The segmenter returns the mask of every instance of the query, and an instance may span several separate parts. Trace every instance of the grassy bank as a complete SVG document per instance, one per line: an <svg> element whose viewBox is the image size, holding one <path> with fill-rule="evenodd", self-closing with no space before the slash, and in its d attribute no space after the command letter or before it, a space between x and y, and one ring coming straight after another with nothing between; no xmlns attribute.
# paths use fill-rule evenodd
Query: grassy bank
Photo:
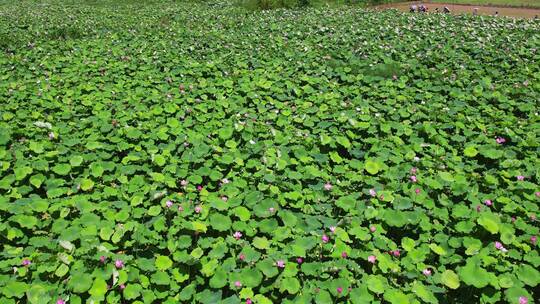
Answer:
<svg viewBox="0 0 540 304"><path fill-rule="evenodd" d="M466 4L475 5L491 6L527 7L540 8L540 0L433 0L429 2L438 3Z"/></svg>

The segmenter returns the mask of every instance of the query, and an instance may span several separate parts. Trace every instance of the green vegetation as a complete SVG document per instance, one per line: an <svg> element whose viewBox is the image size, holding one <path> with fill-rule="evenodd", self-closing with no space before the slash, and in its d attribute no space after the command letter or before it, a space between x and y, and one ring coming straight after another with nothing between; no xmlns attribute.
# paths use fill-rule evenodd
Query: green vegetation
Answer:
<svg viewBox="0 0 540 304"><path fill-rule="evenodd" d="M0 303L354 303L531 303L540 297L539 284L540 123L538 103L540 99L540 23L533 20L370 11L351 6L334 9L314 8L249 12L227 1L204 4L159 1L145 4L34 2L9 2L0 6L0 276Z"/></svg>
<svg viewBox="0 0 540 304"><path fill-rule="evenodd" d="M282 8L286 8L290 9L297 8L313 7L318 8L324 7L325 8L331 8L342 7L347 5L367 7L377 5L399 2L402 0L237 0L235 5L250 10L264 10Z"/></svg>

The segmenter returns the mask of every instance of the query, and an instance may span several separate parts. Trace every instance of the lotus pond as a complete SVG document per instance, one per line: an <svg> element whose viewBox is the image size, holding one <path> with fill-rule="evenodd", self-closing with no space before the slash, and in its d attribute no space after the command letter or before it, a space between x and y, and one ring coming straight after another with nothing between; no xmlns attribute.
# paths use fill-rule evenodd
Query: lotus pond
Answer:
<svg viewBox="0 0 540 304"><path fill-rule="evenodd" d="M394 11L378 12L351 7L247 12L226 2L202 4L167 1L116 5L104 2L2 1L0 13L0 303L395 303L531 303L540 298L539 213L540 193L540 21L502 18L405 14Z"/></svg>

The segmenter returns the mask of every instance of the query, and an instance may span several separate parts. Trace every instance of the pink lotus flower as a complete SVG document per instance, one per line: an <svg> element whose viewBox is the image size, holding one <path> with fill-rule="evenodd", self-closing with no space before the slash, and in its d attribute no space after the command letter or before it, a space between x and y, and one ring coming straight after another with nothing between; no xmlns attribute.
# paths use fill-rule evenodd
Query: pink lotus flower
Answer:
<svg viewBox="0 0 540 304"><path fill-rule="evenodd" d="M341 255L342 258L347 258L347 256L348 256L346 252L342 252Z"/></svg>
<svg viewBox="0 0 540 304"><path fill-rule="evenodd" d="M56 302L56 304L65 304L65 301L62 299L58 299Z"/></svg>
<svg viewBox="0 0 540 304"><path fill-rule="evenodd" d="M414 175L410 176L410 178L411 182L416 183L417 181L417 177Z"/></svg>
<svg viewBox="0 0 540 304"><path fill-rule="evenodd" d="M324 184L324 189L328 191L332 190L333 187L332 184L331 184L328 182Z"/></svg>
<svg viewBox="0 0 540 304"><path fill-rule="evenodd" d="M274 213L275 212L275 208L271 207L267 210L271 213Z"/></svg>
<svg viewBox="0 0 540 304"><path fill-rule="evenodd" d="M427 268L423 270L422 273L426 276L431 276L432 272L430 269Z"/></svg>
<svg viewBox="0 0 540 304"><path fill-rule="evenodd" d="M181 204L178 208L179 213L180 212L184 211L183 205L182 207Z"/></svg>
<svg viewBox="0 0 540 304"><path fill-rule="evenodd" d="M495 244L495 248L499 250L504 253L508 251L507 250L500 242L496 241Z"/></svg>
<svg viewBox="0 0 540 304"><path fill-rule="evenodd" d="M233 237L237 240L241 239L242 235L242 233L238 231L236 231L233 235Z"/></svg>
<svg viewBox="0 0 540 304"><path fill-rule="evenodd" d="M104 256L100 256L100 259L99 259L101 263L105 263L106 259L106 257Z"/></svg>
<svg viewBox="0 0 540 304"><path fill-rule="evenodd" d="M524 176L520 175L519 175L516 177L518 181L522 181L526 178Z"/></svg>
<svg viewBox="0 0 540 304"><path fill-rule="evenodd" d="M242 283L239 281L235 281L234 283L235 287L237 287L238 288L242 286Z"/></svg>
<svg viewBox="0 0 540 304"><path fill-rule="evenodd" d="M326 235L324 234L323 233L322 238L323 243L328 243L329 239L330 238Z"/></svg>
<svg viewBox="0 0 540 304"><path fill-rule="evenodd" d="M516 220L516 217L512 216L511 219L511 220L513 224Z"/></svg>
<svg viewBox="0 0 540 304"><path fill-rule="evenodd" d="M245 304L252 304L252 300L249 298L248 299L247 297L246 302Z"/></svg>
<svg viewBox="0 0 540 304"><path fill-rule="evenodd" d="M166 205L167 208L170 208L173 204L173 202L169 200L167 200L165 205Z"/></svg>
<svg viewBox="0 0 540 304"><path fill-rule="evenodd" d="M196 187L197 191L200 191L204 188L200 185L199 185Z"/></svg>
<svg viewBox="0 0 540 304"><path fill-rule="evenodd" d="M528 298L523 296L520 296L519 299L519 304L528 304Z"/></svg>
<svg viewBox="0 0 540 304"><path fill-rule="evenodd" d="M375 263L377 259L376 256L372 255L371 255L367 257L368 262L369 262L373 264Z"/></svg>
<svg viewBox="0 0 540 304"><path fill-rule="evenodd" d="M194 209L196 213L201 213L202 211L202 206L198 205L194 208Z"/></svg>
<svg viewBox="0 0 540 304"><path fill-rule="evenodd" d="M485 205L488 206L492 206L492 201L488 199L487 198L484 202Z"/></svg>
<svg viewBox="0 0 540 304"><path fill-rule="evenodd" d="M329 229L332 233L334 233L336 229L336 227L334 226L330 226Z"/></svg>
<svg viewBox="0 0 540 304"><path fill-rule="evenodd" d="M369 193L372 197L376 197L377 193L376 193L375 189L371 189L370 188Z"/></svg>
<svg viewBox="0 0 540 304"><path fill-rule="evenodd" d="M227 196L223 196L221 197L222 201L227 202L228 201L228 197Z"/></svg>
<svg viewBox="0 0 540 304"><path fill-rule="evenodd" d="M481 207L479 204L476 208L476 211L479 212L481 211Z"/></svg>
<svg viewBox="0 0 540 304"><path fill-rule="evenodd" d="M376 227L375 226L371 226L370 229L370 230L373 234L376 230Z"/></svg>
<svg viewBox="0 0 540 304"><path fill-rule="evenodd" d="M415 191L416 194L420 194L421 190L418 188L416 188Z"/></svg>
<svg viewBox="0 0 540 304"><path fill-rule="evenodd" d="M115 267L118 269L120 269L124 267L124 264L122 260L117 259L115 262Z"/></svg>
<svg viewBox="0 0 540 304"><path fill-rule="evenodd" d="M298 257L296 260L298 264L302 264L303 262L303 258L302 257Z"/></svg>
<svg viewBox="0 0 540 304"><path fill-rule="evenodd" d="M535 236L531 236L530 238L530 242L534 245L536 245L537 241L537 237Z"/></svg>
<svg viewBox="0 0 540 304"><path fill-rule="evenodd" d="M182 181L181 179L180 185L184 187L188 185L188 181L184 179Z"/></svg>
<svg viewBox="0 0 540 304"><path fill-rule="evenodd" d="M126 286L124 284L120 284L122 285L119 285L120 290L124 290Z"/></svg>
<svg viewBox="0 0 540 304"><path fill-rule="evenodd" d="M412 167L410 171L411 175L412 173L413 175L417 173L417 168L416 167Z"/></svg>
<svg viewBox="0 0 540 304"><path fill-rule="evenodd" d="M496 141L498 144L502 144L506 142L506 139L502 137L496 137Z"/></svg>
<svg viewBox="0 0 540 304"><path fill-rule="evenodd" d="M535 195L538 197L540 197L540 191L536 191L538 192L535 192Z"/></svg>
<svg viewBox="0 0 540 304"><path fill-rule="evenodd" d="M27 266L31 265L31 261L28 259L23 259L22 264L23 266Z"/></svg>
<svg viewBox="0 0 540 304"><path fill-rule="evenodd" d="M400 250L394 250L393 252L392 250L392 255L396 256L394 257L399 257L400 255Z"/></svg>
<svg viewBox="0 0 540 304"><path fill-rule="evenodd" d="M242 252L239 256L239 258L242 262L243 261L245 260L245 256Z"/></svg>
<svg viewBox="0 0 540 304"><path fill-rule="evenodd" d="M284 268L285 266L285 262L283 260L279 260L276 262L276 266L280 268Z"/></svg>
<svg viewBox="0 0 540 304"><path fill-rule="evenodd" d="M341 294L343 292L343 288L341 287L337 287L337 293Z"/></svg>

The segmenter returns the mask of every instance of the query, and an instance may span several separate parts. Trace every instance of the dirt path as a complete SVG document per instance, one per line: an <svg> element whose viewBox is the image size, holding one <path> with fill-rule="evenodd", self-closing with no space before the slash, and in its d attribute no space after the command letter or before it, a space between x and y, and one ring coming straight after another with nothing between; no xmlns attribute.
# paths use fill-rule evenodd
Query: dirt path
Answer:
<svg viewBox="0 0 540 304"><path fill-rule="evenodd" d="M533 18L537 15L540 19L540 9L524 8L500 7L485 6L463 5L454 4L432 3L425 1L421 1L417 2L410 2L398 3L381 5L374 8L379 9L387 9L392 8L408 12L411 5L416 3L416 5L423 4L427 7L430 13L436 12L437 7L440 13L446 5L453 14L472 14L474 9L477 8L479 15L495 15L496 11L501 16L515 17L528 18Z"/></svg>

